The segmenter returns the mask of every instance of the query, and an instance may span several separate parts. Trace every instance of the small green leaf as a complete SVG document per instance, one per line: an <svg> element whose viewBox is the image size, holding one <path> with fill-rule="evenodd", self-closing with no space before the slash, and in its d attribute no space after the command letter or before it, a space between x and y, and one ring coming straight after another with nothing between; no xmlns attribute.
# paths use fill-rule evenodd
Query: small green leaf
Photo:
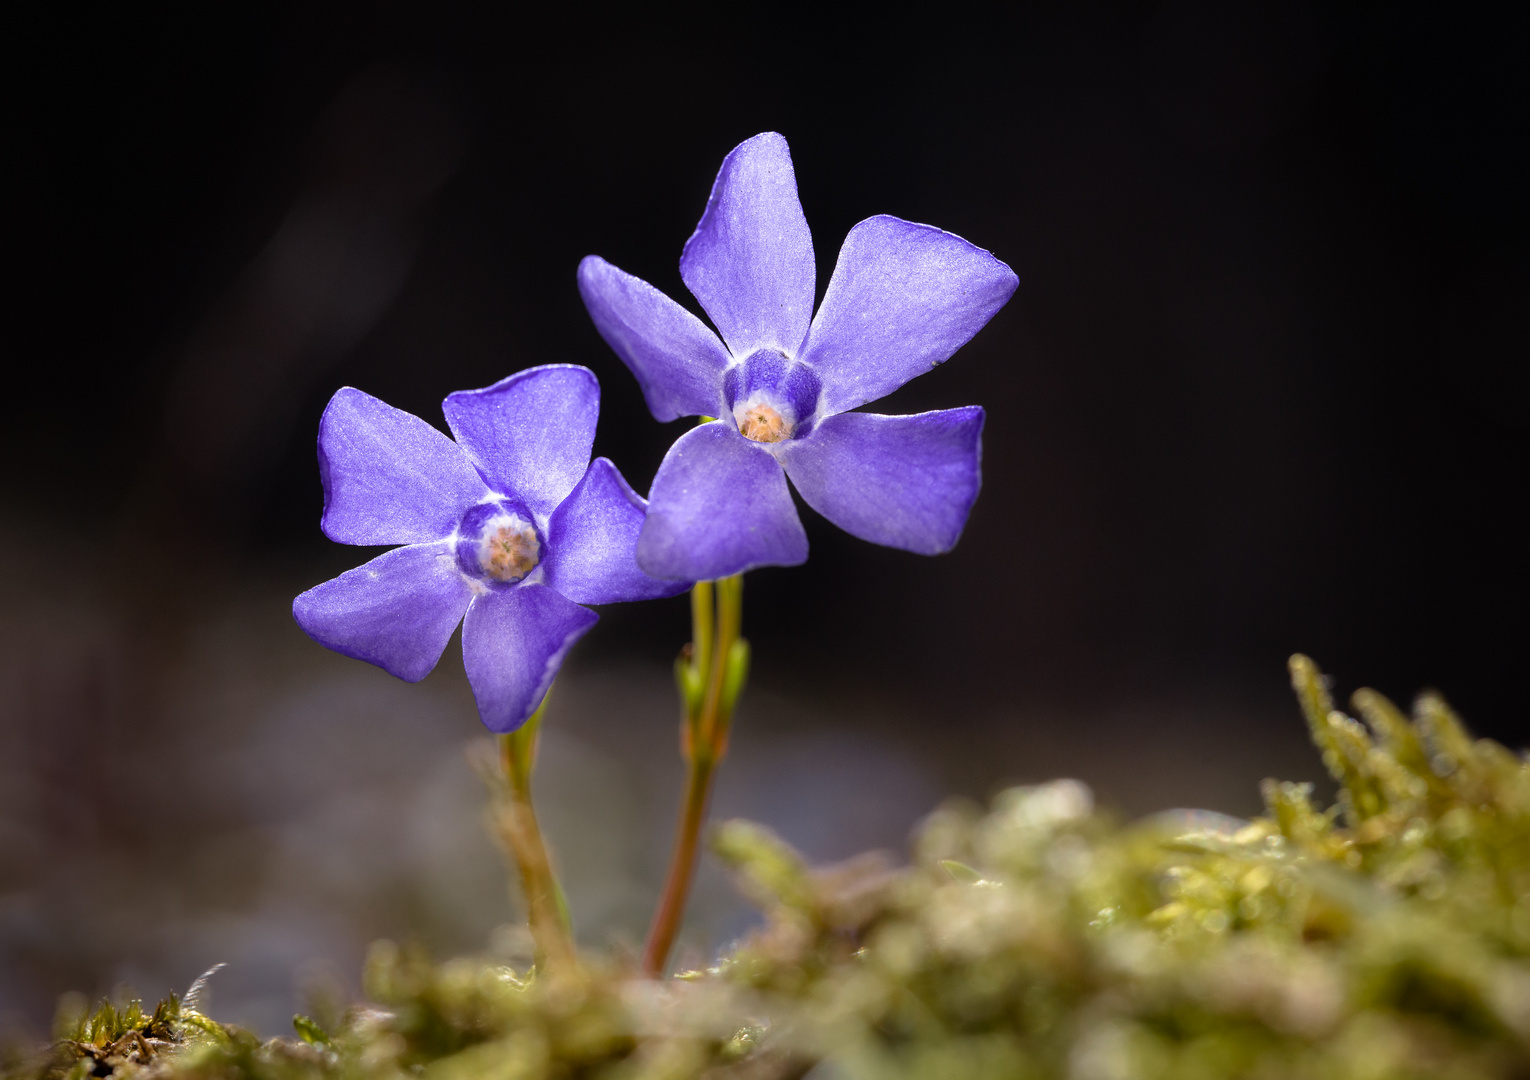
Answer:
<svg viewBox="0 0 1530 1080"><path fill-rule="evenodd" d="M293 1018L292 1024L299 1037L306 1043L316 1046L328 1046L331 1042L331 1038L316 1021L309 1017L301 1014L296 1014Z"/></svg>
<svg viewBox="0 0 1530 1080"><path fill-rule="evenodd" d="M724 717L731 717L737 701L746 683L750 666L751 654L749 642L740 637L731 644L727 658L721 697L721 712Z"/></svg>
<svg viewBox="0 0 1530 1080"><path fill-rule="evenodd" d="M982 875L972 867L953 859L942 859L939 864L955 881L964 884L976 884L983 880Z"/></svg>
<svg viewBox="0 0 1530 1080"><path fill-rule="evenodd" d="M692 649L688 646L675 661L675 677L677 686L685 708L685 714L689 722L693 723L700 714L705 690L705 676L695 661Z"/></svg>

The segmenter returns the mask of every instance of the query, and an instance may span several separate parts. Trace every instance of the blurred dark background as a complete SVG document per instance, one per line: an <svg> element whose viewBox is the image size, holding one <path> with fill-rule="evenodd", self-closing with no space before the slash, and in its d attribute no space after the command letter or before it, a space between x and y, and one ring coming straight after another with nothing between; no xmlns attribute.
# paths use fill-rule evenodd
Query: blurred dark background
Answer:
<svg viewBox="0 0 1530 1080"><path fill-rule="evenodd" d="M36 7L10 31L0 551L0 1024L38 1032L63 989L102 993L123 979L156 996L225 959L214 1010L274 1032L308 986L349 985L370 937L418 937L440 951L518 948L514 901L478 820L480 796L460 750L478 729L455 649L415 688L310 644L289 620L290 596L370 555L323 540L313 437L329 394L350 383L440 425L440 399L540 362L588 364L605 392L597 446L643 491L679 427L654 424L631 377L593 331L573 285L578 259L597 252L690 305L676 265L725 152L767 128L789 137L824 288L846 229L875 212L937 224L992 250L1021 276L1015 299L953 360L875 407L884 412L985 405L985 487L959 549L937 560L866 546L804 511L814 553L806 567L750 575L745 624L758 658L717 809L764 819L819 859L890 845L941 797L1071 773L1127 815L1183 804L1252 814L1261 776L1318 779L1282 666L1299 649L1335 673L1340 694L1370 684L1404 701L1424 685L1441 687L1479 731L1519 747L1523 529L1530 276L1527 14L1501 5L1184 3L931 9L832 21L758 4L715 7L704 15L395 4ZM561 680L539 784L585 938L595 945L639 937L662 865L678 775L668 664L688 631L685 599L608 609ZM686 940L700 958L748 921L709 869Z"/></svg>

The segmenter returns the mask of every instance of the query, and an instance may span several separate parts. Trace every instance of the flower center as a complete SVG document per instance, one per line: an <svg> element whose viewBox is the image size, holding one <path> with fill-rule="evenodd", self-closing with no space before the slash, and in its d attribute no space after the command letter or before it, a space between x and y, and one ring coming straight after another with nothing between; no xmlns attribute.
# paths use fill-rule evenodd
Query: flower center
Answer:
<svg viewBox="0 0 1530 1080"><path fill-rule="evenodd" d="M512 587L536 571L542 557L544 540L529 512L515 504L494 499L471 507L458 522L453 550L458 569L469 581L475 593L481 595L485 590Z"/></svg>
<svg viewBox="0 0 1530 1080"><path fill-rule="evenodd" d="M812 430L821 388L818 378L810 368L773 349L761 349L726 370L723 382L723 402L739 433L746 439L759 444L778 444L807 436Z"/></svg>
<svg viewBox="0 0 1530 1080"><path fill-rule="evenodd" d="M487 524L479 544L478 555L479 565L484 575L498 582L515 582L521 580L537 566L540 553L540 544L534 528L514 517L502 517Z"/></svg>
<svg viewBox="0 0 1530 1080"><path fill-rule="evenodd" d="M788 421L774 408L768 404L756 403L745 410L739 422L739 431L746 439L763 443L778 443L790 437L794 426Z"/></svg>

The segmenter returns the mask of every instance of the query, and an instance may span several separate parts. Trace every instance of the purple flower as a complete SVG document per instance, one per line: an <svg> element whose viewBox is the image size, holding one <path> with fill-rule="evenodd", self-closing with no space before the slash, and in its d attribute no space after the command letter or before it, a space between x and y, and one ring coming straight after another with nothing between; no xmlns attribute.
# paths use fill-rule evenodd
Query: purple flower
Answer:
<svg viewBox="0 0 1530 1080"><path fill-rule="evenodd" d="M453 393L442 404L455 443L429 424L354 388L336 392L320 421L319 458L325 498L321 528L332 541L363 545L404 544L295 598L295 620L315 641L342 654L369 662L408 682L420 681L434 668L457 624L465 619L462 638L466 671L484 724L495 733L521 726L540 703L570 648L598 619L582 605L672 596L685 585L647 577L633 557L646 506L607 459L589 460L599 408L599 384L588 368L551 364L522 371L486 389Z"/></svg>
<svg viewBox="0 0 1530 1080"><path fill-rule="evenodd" d="M816 318L812 313L816 269L810 233L800 205L787 143L780 134L763 133L734 148L721 167L702 218L681 256L681 277L721 334L651 286L595 256L584 258L578 272L581 293L598 330L637 377L653 415L662 422L690 415L720 417L684 433L667 453L651 487L649 512L637 545L637 562L656 578L713 579L764 565L795 565L807 559L807 540L785 482L788 475L806 503L854 536L923 554L939 554L955 546L979 489L982 408L973 407L902 416L852 412L944 361L975 334L1012 295L1018 280L1006 264L951 233L881 214L861 222L848 233Z"/></svg>

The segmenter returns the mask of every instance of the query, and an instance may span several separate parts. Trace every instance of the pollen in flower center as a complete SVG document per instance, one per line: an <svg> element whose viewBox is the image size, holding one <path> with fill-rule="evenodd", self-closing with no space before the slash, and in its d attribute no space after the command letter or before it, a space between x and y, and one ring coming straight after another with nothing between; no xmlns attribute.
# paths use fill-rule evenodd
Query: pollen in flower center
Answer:
<svg viewBox="0 0 1530 1080"><path fill-rule="evenodd" d="M774 408L767 404L757 403L745 410L739 421L739 431L748 440L765 443L777 443L789 438L793 431L793 425L788 421Z"/></svg>
<svg viewBox="0 0 1530 1080"><path fill-rule="evenodd" d="M485 531L479 546L479 564L485 576L500 582L513 582L521 580L537 566L540 553L540 544L535 531L532 527L513 519L506 521L501 518L501 522L492 522Z"/></svg>

